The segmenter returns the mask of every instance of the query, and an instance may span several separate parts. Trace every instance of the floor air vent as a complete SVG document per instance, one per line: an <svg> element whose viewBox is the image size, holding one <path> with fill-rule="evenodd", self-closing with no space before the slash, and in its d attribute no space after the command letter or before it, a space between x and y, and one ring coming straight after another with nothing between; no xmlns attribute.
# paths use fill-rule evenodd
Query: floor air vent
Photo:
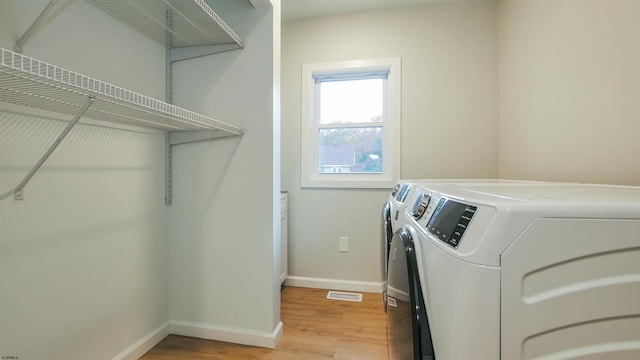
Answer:
<svg viewBox="0 0 640 360"><path fill-rule="evenodd" d="M329 291L327 295L327 299L336 300L349 301L358 302L362 302L362 294L356 293L352 293L333 291Z"/></svg>

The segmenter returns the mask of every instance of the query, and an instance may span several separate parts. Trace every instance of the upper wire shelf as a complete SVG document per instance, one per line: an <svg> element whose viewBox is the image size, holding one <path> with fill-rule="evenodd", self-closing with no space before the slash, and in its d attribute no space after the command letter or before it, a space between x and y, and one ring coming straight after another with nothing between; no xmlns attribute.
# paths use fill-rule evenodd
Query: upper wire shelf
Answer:
<svg viewBox="0 0 640 360"><path fill-rule="evenodd" d="M72 115L76 115L86 102L88 97L95 98L94 102L83 116L87 118L124 124L149 127L169 131L220 130L229 135L239 135L243 133L240 128L158 100L44 62L0 47L0 101Z"/></svg>
<svg viewBox="0 0 640 360"><path fill-rule="evenodd" d="M239 49L244 46L243 41L203 0L88 0L92 3L127 25L145 34L161 44L173 48L199 46L205 45L236 44Z"/></svg>

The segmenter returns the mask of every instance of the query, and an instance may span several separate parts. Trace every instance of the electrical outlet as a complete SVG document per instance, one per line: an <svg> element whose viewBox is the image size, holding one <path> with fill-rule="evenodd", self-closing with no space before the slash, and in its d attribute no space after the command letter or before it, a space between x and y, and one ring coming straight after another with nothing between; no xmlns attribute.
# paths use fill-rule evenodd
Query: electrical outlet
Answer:
<svg viewBox="0 0 640 360"><path fill-rule="evenodd" d="M339 251L342 252L348 252L348 242L349 238L347 237L339 237Z"/></svg>

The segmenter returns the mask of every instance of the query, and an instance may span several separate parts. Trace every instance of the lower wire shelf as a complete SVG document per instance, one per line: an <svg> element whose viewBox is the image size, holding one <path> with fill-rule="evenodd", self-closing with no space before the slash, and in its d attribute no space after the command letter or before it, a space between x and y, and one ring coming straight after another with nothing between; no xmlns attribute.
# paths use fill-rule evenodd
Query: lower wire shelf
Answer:
<svg viewBox="0 0 640 360"><path fill-rule="evenodd" d="M36 164L14 190L0 196L0 201L12 193L15 200L22 200L22 190L33 176L81 118L85 118L122 124L154 128L168 132L167 139L167 171L168 193L167 204L170 204L171 165L170 161L171 147L178 144L230 136L239 136L243 134L242 129L188 110L73 72L15 52L0 48L0 101L75 116Z"/></svg>
<svg viewBox="0 0 640 360"><path fill-rule="evenodd" d="M240 135L244 132L240 128L126 89L20 54L0 47L0 101L71 115L75 115L90 96L96 99L83 116L87 118L124 124L154 128L166 131L217 130L234 135Z"/></svg>

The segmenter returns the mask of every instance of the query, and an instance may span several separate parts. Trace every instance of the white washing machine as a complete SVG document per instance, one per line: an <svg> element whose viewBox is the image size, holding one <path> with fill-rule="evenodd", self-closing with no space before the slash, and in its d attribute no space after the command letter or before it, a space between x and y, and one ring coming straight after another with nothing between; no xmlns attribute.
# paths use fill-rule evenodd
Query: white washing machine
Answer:
<svg viewBox="0 0 640 360"><path fill-rule="evenodd" d="M396 320L403 312L389 306L390 344L390 359L640 359L640 188L633 187L548 183L513 183L424 181L417 189L408 208L406 224L394 234L393 244L402 242L404 246L392 245L391 257L397 247L405 251L409 283L409 320ZM408 336L398 336L403 326L411 329L413 351L400 351L410 345L397 340ZM415 259L415 269L411 270L411 256ZM390 279L395 270L390 262Z"/></svg>
<svg viewBox="0 0 640 360"><path fill-rule="evenodd" d="M387 285L389 282L389 254L392 238L395 232L401 228L406 223L407 209L408 205L413 203L413 197L415 192L419 185L424 183L429 184L437 183L446 184L464 184L472 186L477 186L487 184L502 184L506 185L539 183L519 180L474 179L404 179L398 181L391 191L387 202L384 204L382 212L382 223L381 236L383 260L382 260L385 283L383 290L383 300L385 312L387 309ZM396 265L395 275L406 279L405 269L398 266L407 266L402 264L402 258ZM395 283L398 287L400 283L405 283L405 279L391 279L391 284Z"/></svg>
<svg viewBox="0 0 640 360"><path fill-rule="evenodd" d="M404 223L405 210L413 193L417 187L417 180L399 180L390 193L388 200L384 205L382 211L381 241L382 251L383 276L385 280L385 284L383 287L383 303L385 311L387 302L386 294L387 294L386 286L388 275L389 253L389 249L394 232L400 228Z"/></svg>
<svg viewBox="0 0 640 360"><path fill-rule="evenodd" d="M420 180L400 180L395 185L390 194L387 204L389 204L391 225L392 229L399 229L404 222L405 211L413 193L420 182Z"/></svg>

